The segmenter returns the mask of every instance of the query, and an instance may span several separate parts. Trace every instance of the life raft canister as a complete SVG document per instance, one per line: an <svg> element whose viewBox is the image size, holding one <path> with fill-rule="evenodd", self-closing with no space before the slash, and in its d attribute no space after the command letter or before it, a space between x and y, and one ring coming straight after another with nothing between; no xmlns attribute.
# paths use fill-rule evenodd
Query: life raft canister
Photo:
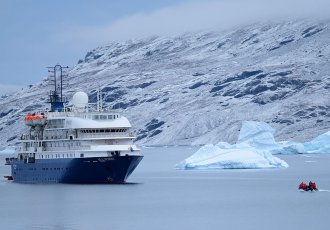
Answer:
<svg viewBox="0 0 330 230"><path fill-rule="evenodd" d="M39 114L33 114L29 113L25 116L24 120L26 125L30 126L45 125L46 123L47 117L43 115Z"/></svg>

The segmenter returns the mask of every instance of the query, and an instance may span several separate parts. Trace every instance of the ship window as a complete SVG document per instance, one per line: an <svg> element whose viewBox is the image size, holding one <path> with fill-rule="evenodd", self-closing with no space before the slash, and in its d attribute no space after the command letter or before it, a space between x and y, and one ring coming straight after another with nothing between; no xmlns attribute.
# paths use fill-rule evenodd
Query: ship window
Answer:
<svg viewBox="0 0 330 230"><path fill-rule="evenodd" d="M102 120L106 120L107 119L107 115L100 115L100 119Z"/></svg>
<svg viewBox="0 0 330 230"><path fill-rule="evenodd" d="M80 157L83 158L84 156L84 154L80 154Z"/></svg>
<svg viewBox="0 0 330 230"><path fill-rule="evenodd" d="M96 120L100 119L99 118L99 115L93 115L93 119Z"/></svg>
<svg viewBox="0 0 330 230"><path fill-rule="evenodd" d="M104 133L105 132L104 129L101 129L100 132Z"/></svg>
<svg viewBox="0 0 330 230"><path fill-rule="evenodd" d="M112 115L108 115L108 119L112 119Z"/></svg>

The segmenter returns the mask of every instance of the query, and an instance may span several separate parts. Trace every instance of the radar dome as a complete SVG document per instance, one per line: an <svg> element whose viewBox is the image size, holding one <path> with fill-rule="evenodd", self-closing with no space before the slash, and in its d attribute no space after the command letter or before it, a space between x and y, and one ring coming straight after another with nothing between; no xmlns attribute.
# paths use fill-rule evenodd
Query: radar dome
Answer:
<svg viewBox="0 0 330 230"><path fill-rule="evenodd" d="M76 92L73 96L72 101L73 105L77 108L85 108L86 105L87 107L88 101L88 95L84 92Z"/></svg>

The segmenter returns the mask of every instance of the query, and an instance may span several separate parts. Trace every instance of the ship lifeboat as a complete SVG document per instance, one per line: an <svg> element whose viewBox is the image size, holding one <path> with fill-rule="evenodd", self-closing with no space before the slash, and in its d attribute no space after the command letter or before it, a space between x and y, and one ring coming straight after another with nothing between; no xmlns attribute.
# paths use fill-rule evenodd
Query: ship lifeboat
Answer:
<svg viewBox="0 0 330 230"><path fill-rule="evenodd" d="M31 126L41 126L46 124L47 118L47 117L41 114L30 114L30 113L26 115L24 119L26 125Z"/></svg>

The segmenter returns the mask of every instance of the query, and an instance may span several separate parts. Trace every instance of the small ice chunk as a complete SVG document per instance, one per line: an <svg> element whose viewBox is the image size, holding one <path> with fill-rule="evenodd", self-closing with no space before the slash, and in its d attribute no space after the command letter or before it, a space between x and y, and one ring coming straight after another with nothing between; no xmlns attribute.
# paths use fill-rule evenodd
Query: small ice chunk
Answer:
<svg viewBox="0 0 330 230"><path fill-rule="evenodd" d="M13 146L6 146L8 147L4 147L0 149L0 154L13 154L15 151L15 147Z"/></svg>

